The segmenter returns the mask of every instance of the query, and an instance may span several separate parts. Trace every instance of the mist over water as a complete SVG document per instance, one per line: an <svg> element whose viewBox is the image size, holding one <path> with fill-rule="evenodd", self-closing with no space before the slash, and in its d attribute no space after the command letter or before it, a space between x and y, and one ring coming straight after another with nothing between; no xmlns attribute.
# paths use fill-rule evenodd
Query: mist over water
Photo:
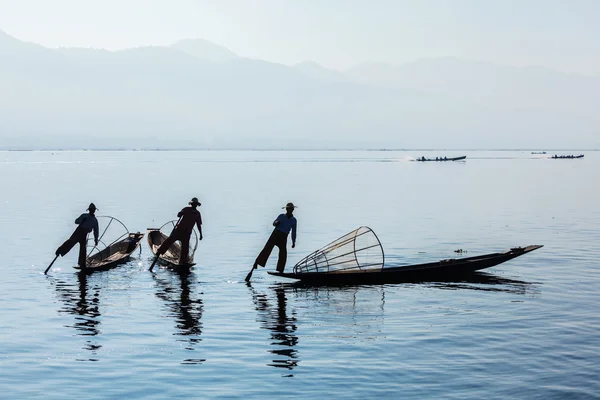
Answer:
<svg viewBox="0 0 600 400"><path fill-rule="evenodd" d="M74 152L0 152L0 222L0 272L0 387L7 398L209 398L254 397L425 398L592 398L600 392L600 326L597 264L600 257L600 193L597 188L599 165L597 152L586 152L582 160L554 160L526 151L248 151ZM304 256L363 224L373 229L383 244L387 265L403 265L459 257L453 250L464 249L468 257L535 243L545 247L462 281L343 287L307 287L266 274L276 266L273 255L266 268L255 271L249 286L243 281L272 228L270 224L289 200L297 204L298 238L296 249L289 248L287 271ZM199 243L195 266L188 275L160 268L147 272L152 259L145 241L129 262L113 270L85 276L75 274L76 250L57 260L47 276L43 275L57 248L74 230L73 220L93 201L101 214L115 216L133 232L167 223L195 195L201 200L204 240ZM417 157L468 155L465 162L415 163Z"/></svg>

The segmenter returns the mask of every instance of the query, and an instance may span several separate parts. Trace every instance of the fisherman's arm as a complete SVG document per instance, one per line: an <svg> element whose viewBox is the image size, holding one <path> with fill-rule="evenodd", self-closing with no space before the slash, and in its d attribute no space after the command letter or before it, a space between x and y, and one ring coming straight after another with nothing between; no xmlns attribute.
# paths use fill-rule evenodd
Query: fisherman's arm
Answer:
<svg viewBox="0 0 600 400"><path fill-rule="evenodd" d="M95 245L98 245L99 239L99 228L97 220L96 220L94 224L93 230L95 242Z"/></svg>
<svg viewBox="0 0 600 400"><path fill-rule="evenodd" d="M201 216L202 215L198 214L198 219L197 217L196 223L199 233L199 240L201 240L203 239L202 226L202 221Z"/></svg>
<svg viewBox="0 0 600 400"><path fill-rule="evenodd" d="M274 227L278 226L280 223L280 219L281 215L280 215L274 220L273 225Z"/></svg>
<svg viewBox="0 0 600 400"><path fill-rule="evenodd" d="M75 224L79 224L78 225L84 222L86 218L86 214L82 214L75 220Z"/></svg>

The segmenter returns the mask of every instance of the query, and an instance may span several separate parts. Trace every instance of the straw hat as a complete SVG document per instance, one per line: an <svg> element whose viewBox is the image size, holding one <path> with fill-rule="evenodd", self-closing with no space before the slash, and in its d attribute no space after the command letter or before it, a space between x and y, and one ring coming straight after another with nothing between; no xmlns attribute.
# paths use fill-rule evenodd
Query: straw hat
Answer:
<svg viewBox="0 0 600 400"><path fill-rule="evenodd" d="M298 207L296 206L291 202L289 202L283 207L281 208L283 209L287 209L289 208L294 209Z"/></svg>
<svg viewBox="0 0 600 400"><path fill-rule="evenodd" d="M197 197L193 197L189 203L188 204L193 206L196 205L200 206L201 204L198 199Z"/></svg>
<svg viewBox="0 0 600 400"><path fill-rule="evenodd" d="M85 210L87 211L94 210L98 210L94 203L90 203L87 209Z"/></svg>

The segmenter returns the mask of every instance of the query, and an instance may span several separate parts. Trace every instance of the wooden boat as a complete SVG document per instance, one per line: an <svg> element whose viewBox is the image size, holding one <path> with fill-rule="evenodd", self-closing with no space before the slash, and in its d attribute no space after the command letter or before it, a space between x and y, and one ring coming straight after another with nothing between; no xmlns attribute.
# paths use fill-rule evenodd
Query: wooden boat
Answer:
<svg viewBox="0 0 600 400"><path fill-rule="evenodd" d="M540 151L542 152L531 152L531 154L548 154L544 151Z"/></svg>
<svg viewBox="0 0 600 400"><path fill-rule="evenodd" d="M558 155L554 155L550 158L555 159L577 159L582 158L585 156L582 154L578 155L564 155L560 156Z"/></svg>
<svg viewBox="0 0 600 400"><path fill-rule="evenodd" d="M102 250L86 258L86 272L105 270L111 269L129 260L131 255L139 246L144 234L138 232L136 233L128 233L128 237L111 244Z"/></svg>
<svg viewBox="0 0 600 400"><path fill-rule="evenodd" d="M436 162L445 161L457 161L466 159L467 156L462 156L458 157L450 157L452 158L444 157L440 157L433 159L426 159L425 157L417 158L416 161L426 162L427 161L432 161Z"/></svg>
<svg viewBox="0 0 600 400"><path fill-rule="evenodd" d="M74 267L88 273L96 271L102 271L111 269L127 261L131 255L139 246L144 234L139 232L135 233L131 233L125 225L119 220L110 216L98 216L99 225L104 227L99 237L98 243L105 247L101 250L99 246L94 246L88 254L86 258L86 268L82 269L78 266ZM107 246L105 243L108 239L113 239ZM99 223L102 222L107 221L106 223Z"/></svg>
<svg viewBox="0 0 600 400"><path fill-rule="evenodd" d="M181 253L181 246L179 242L174 242L165 253L159 256L159 262L166 266L179 271L183 271L188 270L195 265L194 261L194 256L198 243L198 235L194 229L191 240L195 242L194 246L190 246L190 253L188 256L188 263L183 264L179 262ZM147 241L152 252L155 256L158 249L169 236L165 234L161 230L169 226L175 227L176 220L165 223L161 228L148 228L147 235Z"/></svg>
<svg viewBox="0 0 600 400"><path fill-rule="evenodd" d="M299 280L303 283L322 285L359 284L377 284L434 281L441 279L454 278L471 274L476 271L492 267L500 264L522 255L543 247L542 245L533 245L525 247L517 247L504 252L465 258L440 260L441 261L406 266L374 268L358 268L316 271L303 272L302 265L299 269L297 264L294 268L294 272L290 273L269 272L271 275Z"/></svg>

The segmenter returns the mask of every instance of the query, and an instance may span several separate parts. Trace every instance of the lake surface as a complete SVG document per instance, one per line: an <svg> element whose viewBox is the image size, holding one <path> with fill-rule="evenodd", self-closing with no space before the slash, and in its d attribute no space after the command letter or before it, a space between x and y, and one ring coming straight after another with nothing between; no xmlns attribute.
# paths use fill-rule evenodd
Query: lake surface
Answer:
<svg viewBox="0 0 600 400"><path fill-rule="evenodd" d="M424 152L398 151L260 151L74 152L0 152L0 272L0 398L88 399L123 398L447 398L470 399L493 398L584 399L600 397L600 189L600 153L588 152L580 160L553 160L525 151L466 151ZM541 249L491 269L479 277L458 282L305 288L266 274L275 269L276 251L265 268L254 272L250 286L243 281L272 229L271 223L289 200L298 205L298 246L289 250L287 271L304 256L361 225L369 226L379 235L390 267L457 257L454 250L462 249L472 256L533 244L544 244ZM57 260L47 276L43 275L57 248L74 230L73 220L93 201L99 208L98 215L115 216L131 230L143 232L173 219L194 195L202 201L204 240L199 243L193 272L183 276L161 267L150 273L151 254L144 240L142 251L122 267L84 277L76 273L77 249ZM424 163L410 161L417 157L468 155L466 162Z"/></svg>

